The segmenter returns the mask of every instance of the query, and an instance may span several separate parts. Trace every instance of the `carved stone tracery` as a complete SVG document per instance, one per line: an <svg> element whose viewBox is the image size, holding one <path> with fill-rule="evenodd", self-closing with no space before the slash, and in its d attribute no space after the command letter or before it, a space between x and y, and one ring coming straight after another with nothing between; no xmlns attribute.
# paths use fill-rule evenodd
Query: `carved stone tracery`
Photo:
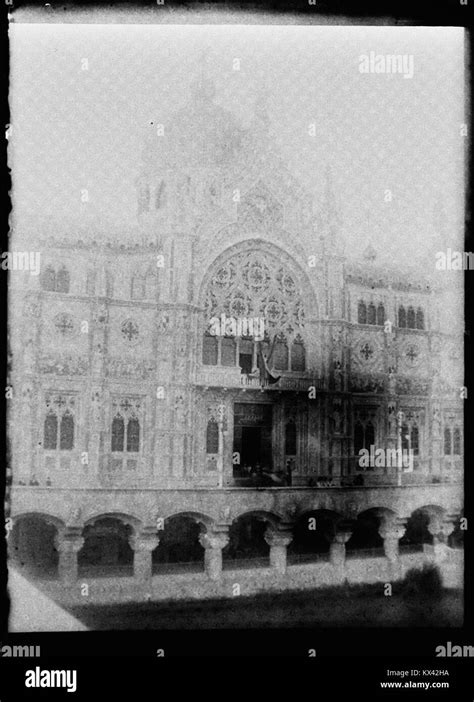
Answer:
<svg viewBox="0 0 474 702"><path fill-rule="evenodd" d="M305 321L301 292L293 275L277 258L267 253L253 250L237 254L230 258L217 270L208 287L205 306L207 318L218 317L223 313L229 317L259 317L265 320L266 331L271 337L275 333L283 333L288 341L293 341L298 335L303 336Z"/></svg>

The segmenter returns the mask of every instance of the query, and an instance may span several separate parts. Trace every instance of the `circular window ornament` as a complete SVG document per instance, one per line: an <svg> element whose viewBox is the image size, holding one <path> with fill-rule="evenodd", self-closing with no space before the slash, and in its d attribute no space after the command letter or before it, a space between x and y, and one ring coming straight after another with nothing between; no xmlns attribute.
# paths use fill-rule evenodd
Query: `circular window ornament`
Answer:
<svg viewBox="0 0 474 702"><path fill-rule="evenodd" d="M73 335L75 330L74 322L72 317L67 314L63 313L58 315L54 318L54 325L57 331L61 336L65 337L69 337Z"/></svg>
<svg viewBox="0 0 474 702"><path fill-rule="evenodd" d="M406 348L405 352L405 356L407 363L411 366L415 366L419 362L420 356L418 346L411 344Z"/></svg>
<svg viewBox="0 0 474 702"><path fill-rule="evenodd" d="M233 281L235 277L235 272L231 264L228 263L217 271L215 278L215 283L218 287L223 288L227 288L231 286Z"/></svg>
<svg viewBox="0 0 474 702"><path fill-rule="evenodd" d="M122 337L128 344L133 344L138 342L139 334L139 329L137 323L130 319L128 319L122 323L121 327L121 331Z"/></svg>
<svg viewBox="0 0 474 702"><path fill-rule="evenodd" d="M373 359L374 355L374 348L370 343L366 342L360 346L359 351L359 355L363 362L368 363Z"/></svg>
<svg viewBox="0 0 474 702"><path fill-rule="evenodd" d="M245 295L241 292L237 291L231 299L229 303L229 311L230 315L237 318L241 317L248 316L249 306Z"/></svg>

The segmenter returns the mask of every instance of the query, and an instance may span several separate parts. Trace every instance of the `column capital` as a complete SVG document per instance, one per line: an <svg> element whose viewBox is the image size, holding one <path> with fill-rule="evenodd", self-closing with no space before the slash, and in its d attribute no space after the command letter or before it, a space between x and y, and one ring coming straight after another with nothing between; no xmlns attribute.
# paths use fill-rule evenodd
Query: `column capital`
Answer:
<svg viewBox="0 0 474 702"><path fill-rule="evenodd" d="M79 534L71 534L63 533L56 536L54 540L54 544L56 549L59 553L76 553L80 551L84 543L84 538Z"/></svg>
<svg viewBox="0 0 474 702"><path fill-rule="evenodd" d="M337 530L333 538L333 543L344 545L348 542L351 537L353 532L347 528L342 529L344 530Z"/></svg>
<svg viewBox="0 0 474 702"><path fill-rule="evenodd" d="M293 538L292 533L288 530L279 530L271 528L267 528L264 535L264 538L267 544L271 547L276 546L287 547L291 542Z"/></svg>
<svg viewBox="0 0 474 702"><path fill-rule="evenodd" d="M382 523L379 528L379 535L384 539L393 539L400 540L404 535L406 531L406 524L407 520L397 520L392 522Z"/></svg>
<svg viewBox="0 0 474 702"><path fill-rule="evenodd" d="M151 552L159 545L160 541L159 537L155 534L138 534L131 536L128 540L128 542L133 551Z"/></svg>
<svg viewBox="0 0 474 702"><path fill-rule="evenodd" d="M216 550L220 550L224 548L228 543L229 537L228 533L222 532L217 533L202 533L199 537L199 541L201 545L205 549Z"/></svg>
<svg viewBox="0 0 474 702"><path fill-rule="evenodd" d="M448 537L454 531L456 526L457 516L450 515L448 516L441 516L435 515L430 518L428 526L428 530L431 535L435 537L441 536L444 537Z"/></svg>

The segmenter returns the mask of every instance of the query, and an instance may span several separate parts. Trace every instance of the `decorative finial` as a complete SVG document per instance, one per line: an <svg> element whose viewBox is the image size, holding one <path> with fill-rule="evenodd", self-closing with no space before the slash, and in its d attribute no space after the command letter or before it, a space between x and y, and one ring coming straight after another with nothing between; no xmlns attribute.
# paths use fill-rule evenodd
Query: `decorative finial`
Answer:
<svg viewBox="0 0 474 702"><path fill-rule="evenodd" d="M363 253L364 259L368 261L373 262L375 261L377 255L376 251L370 242L369 242L368 246L365 249Z"/></svg>
<svg viewBox="0 0 474 702"><path fill-rule="evenodd" d="M199 75L194 90L195 98L203 100L212 101L215 95L215 86L213 81L208 74L208 70L210 65L209 56L210 50L207 46L202 52L199 62L200 66Z"/></svg>

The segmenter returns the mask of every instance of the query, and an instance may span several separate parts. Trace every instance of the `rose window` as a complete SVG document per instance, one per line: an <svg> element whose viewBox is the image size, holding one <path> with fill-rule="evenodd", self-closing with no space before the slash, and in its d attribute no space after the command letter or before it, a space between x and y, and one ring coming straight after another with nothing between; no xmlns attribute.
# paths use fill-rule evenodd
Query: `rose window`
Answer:
<svg viewBox="0 0 474 702"><path fill-rule="evenodd" d="M73 320L71 316L67 314L61 314L56 317L54 322L56 328L58 332L64 336L69 336L73 334L74 330L74 324Z"/></svg>
<svg viewBox="0 0 474 702"><path fill-rule="evenodd" d="M130 320L126 320L122 325L121 330L122 336L128 343L132 343L138 340L139 332L138 325L134 321Z"/></svg>
<svg viewBox="0 0 474 702"><path fill-rule="evenodd" d="M222 313L237 318L245 317L263 319L266 331L272 329L272 333L284 334L289 345L298 333L304 339L304 308L302 300L302 291L293 273L279 257L264 251L254 249L235 255L220 266L209 283L205 301L207 322L214 317L220 318Z"/></svg>
<svg viewBox="0 0 474 702"><path fill-rule="evenodd" d="M408 361L411 365L415 365L418 360L419 356L419 354L418 350L416 346L411 345L407 349L405 354Z"/></svg>
<svg viewBox="0 0 474 702"><path fill-rule="evenodd" d="M367 343L365 343L360 349L360 354L362 358L366 361L370 360L373 356L374 352L373 348Z"/></svg>

